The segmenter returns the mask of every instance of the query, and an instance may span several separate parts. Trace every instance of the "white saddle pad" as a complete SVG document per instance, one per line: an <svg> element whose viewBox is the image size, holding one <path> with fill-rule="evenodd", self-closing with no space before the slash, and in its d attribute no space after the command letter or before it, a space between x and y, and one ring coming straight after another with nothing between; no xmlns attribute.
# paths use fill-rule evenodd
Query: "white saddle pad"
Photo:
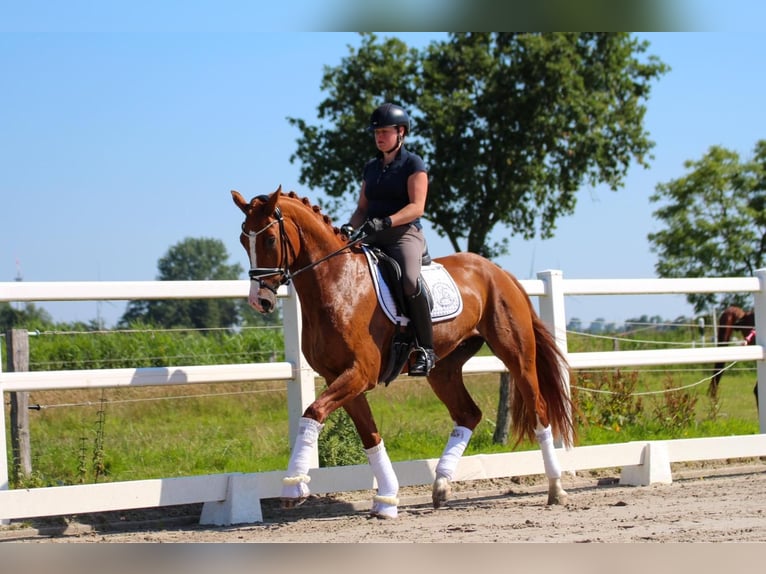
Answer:
<svg viewBox="0 0 766 574"><path fill-rule="evenodd" d="M436 262L422 267L421 275L433 299L432 319L434 323L447 320L459 315L462 310L462 297L453 279L444 266ZM367 259L378 300L384 312L391 321L403 325L408 324L409 319L398 312L392 293L384 280L376 259L374 255L366 246L362 246Z"/></svg>

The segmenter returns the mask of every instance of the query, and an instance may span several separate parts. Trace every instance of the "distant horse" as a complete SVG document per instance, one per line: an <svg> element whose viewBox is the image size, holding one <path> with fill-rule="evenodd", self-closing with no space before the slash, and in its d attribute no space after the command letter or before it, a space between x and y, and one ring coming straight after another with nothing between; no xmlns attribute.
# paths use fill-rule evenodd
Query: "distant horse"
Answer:
<svg viewBox="0 0 766 574"><path fill-rule="evenodd" d="M755 344L754 330L755 328L755 315L754 311L745 311L739 307L735 306L729 306L721 314L718 321L717 342L718 347L728 345L735 333L739 334L743 340L743 344ZM721 379L724 363L716 363L714 366L715 371L709 386L708 393L711 398L716 399L718 395L718 387ZM753 390L758 405L758 386L757 381Z"/></svg>
<svg viewBox="0 0 766 574"><path fill-rule="evenodd" d="M283 195L280 187L274 193L247 200L237 191L231 191L235 205L246 215L241 228L241 243L249 257L251 285L248 302L256 310L265 314L275 309L278 286L292 282L302 307L302 351L311 367L326 380L326 388L302 415L283 484L282 501L284 508L298 505L309 495L309 464L325 419L340 406L345 409L356 427L378 485L370 514L381 519L397 517L399 484L365 394L383 380L392 355L398 326L383 312L376 295L368 262L357 241L348 241L320 210L292 192ZM536 313L523 287L513 276L485 258L471 253L460 253L433 260L444 266L456 283L463 303L462 311L450 320L434 323L435 351L439 359L427 378L432 390L445 405L455 425L437 465L432 491L434 508L447 502L457 464L483 414L466 389L462 374L463 365L486 343L508 369L514 382L511 403L513 432L518 442L525 438L536 439L541 448L545 472L549 482L547 504L565 504L567 495L560 482L561 473L554 447L554 436L570 446L574 439L572 407L566 383L569 369L551 334ZM393 377L408 369L400 363Z"/></svg>

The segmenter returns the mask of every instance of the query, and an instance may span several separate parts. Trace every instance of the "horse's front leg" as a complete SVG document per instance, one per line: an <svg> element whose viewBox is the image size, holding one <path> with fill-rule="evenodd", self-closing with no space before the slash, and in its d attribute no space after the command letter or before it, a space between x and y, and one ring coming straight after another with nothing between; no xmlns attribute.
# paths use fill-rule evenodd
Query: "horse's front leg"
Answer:
<svg viewBox="0 0 766 574"><path fill-rule="evenodd" d="M363 394L356 397L348 403L344 407L354 424L362 442L369 463L377 484L377 492L373 499L371 515L380 518L396 518L398 514L398 495L399 483L383 441L379 434L366 396Z"/></svg>
<svg viewBox="0 0 766 574"><path fill-rule="evenodd" d="M362 377L353 371L348 371L334 380L306 410L300 420L298 432L288 465L286 476L283 480L281 499L283 508L292 508L304 502L310 494L309 484L310 480L309 471L320 433L328 416L339 407L343 407L351 413L358 430L362 428L371 428L366 439L360 432L367 450L377 445L374 436L379 440L366 399L361 393L366 387L358 382ZM365 426L364 419L369 418L371 426ZM382 455L387 459L384 449ZM354 407L358 403L362 407Z"/></svg>
<svg viewBox="0 0 766 574"><path fill-rule="evenodd" d="M283 482L281 497L282 508L293 508L301 504L308 498L310 491L308 485L310 481L309 470L311 463L312 455L315 451L319 435L324 425L311 418L304 416L300 419L298 432L288 465L287 472Z"/></svg>

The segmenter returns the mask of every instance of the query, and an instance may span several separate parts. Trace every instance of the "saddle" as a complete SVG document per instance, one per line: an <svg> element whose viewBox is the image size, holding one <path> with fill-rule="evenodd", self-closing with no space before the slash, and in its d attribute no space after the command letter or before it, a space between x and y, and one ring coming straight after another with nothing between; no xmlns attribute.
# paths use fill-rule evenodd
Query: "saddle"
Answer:
<svg viewBox="0 0 766 574"><path fill-rule="evenodd" d="M406 316L408 312L402 285L402 274L401 269L397 261L378 248L372 246L364 245L365 249L369 250L374 259L384 283L388 288L393 298L394 303L400 315ZM434 305L433 298L428 287L424 282L422 272L419 281L425 292L429 304L429 308L432 312ZM421 267L425 267L433 263L426 246L421 259Z"/></svg>
<svg viewBox="0 0 766 574"><path fill-rule="evenodd" d="M409 326L408 311L401 280L402 274L397 262L378 248L364 244L361 248L366 255L378 301L387 317L396 325L396 330L392 338L391 349L388 362L380 378L386 386L399 375L408 359L415 342ZM433 323L453 318L462 311L462 301L459 291L446 270L441 264L433 262L426 247L422 256L422 269L419 281L426 295Z"/></svg>

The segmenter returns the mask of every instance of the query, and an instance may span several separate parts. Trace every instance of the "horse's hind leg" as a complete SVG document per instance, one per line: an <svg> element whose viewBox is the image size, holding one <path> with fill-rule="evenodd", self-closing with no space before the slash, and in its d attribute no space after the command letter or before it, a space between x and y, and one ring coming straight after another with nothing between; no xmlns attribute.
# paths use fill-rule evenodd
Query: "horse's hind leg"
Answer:
<svg viewBox="0 0 766 574"><path fill-rule="evenodd" d="M559 429L568 427L563 396L564 377L555 343L544 324L533 315L529 315L530 322L525 325L522 320L523 314L510 312L497 315L504 317L517 317L516 325L511 324L506 331L516 333L515 345L510 345L500 336L501 330L489 332L487 342L508 369L514 382L513 392L514 396L512 410L513 423L520 437L534 435L541 449L545 473L548 480L548 504L567 504L567 494L561 485L561 472L554 446L551 425L551 416L557 417Z"/></svg>
<svg viewBox="0 0 766 574"><path fill-rule="evenodd" d="M346 404L344 408L353 422L362 441L363 446L377 484L377 492L373 499L371 515L380 518L396 518L398 514L398 495L399 483L382 439L379 434L371 411L366 396L362 394Z"/></svg>
<svg viewBox="0 0 766 574"><path fill-rule="evenodd" d="M545 473L549 484L547 505L566 505L569 496L563 488L561 481L561 471L555 451L553 438L550 425L544 426L538 422L538 424L535 430L535 434L542 453Z"/></svg>
<svg viewBox="0 0 766 574"><path fill-rule="evenodd" d="M482 414L479 408L470 396L463 382L462 370L463 364L484 344L480 338L462 343L452 354L441 359L428 376L428 381L436 395L446 406L454 423L453 429L435 470L436 477L432 489L432 500L434 508L439 508L447 502L451 494L451 485L458 463L470 440L473 431L480 422Z"/></svg>

